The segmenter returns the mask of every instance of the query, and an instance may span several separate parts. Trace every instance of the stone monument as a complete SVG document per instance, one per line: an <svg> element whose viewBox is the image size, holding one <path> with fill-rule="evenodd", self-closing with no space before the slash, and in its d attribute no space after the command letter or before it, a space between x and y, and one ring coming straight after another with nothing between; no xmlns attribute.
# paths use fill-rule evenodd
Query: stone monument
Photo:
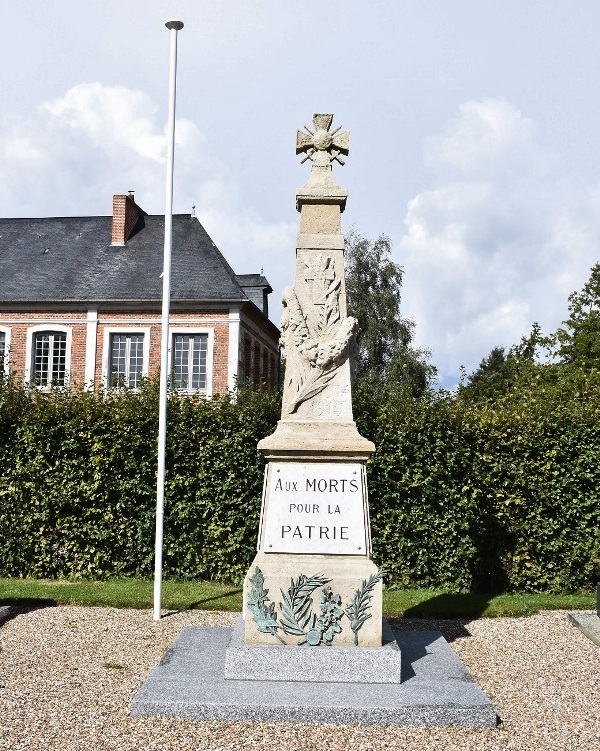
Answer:
<svg viewBox="0 0 600 751"><path fill-rule="evenodd" d="M314 115L314 128L298 133L296 151L312 162L310 179L297 193L297 207L301 214L294 286L284 291L283 341L286 351L286 371L281 419L274 433L258 443L267 458L257 554L245 579L243 616L233 628L185 628L132 700L132 715L162 715L210 720L387 725L460 725L495 727L496 712L439 632L393 632L382 618L382 574L371 560L370 534L365 464L375 446L358 434L352 415L351 396L352 357L355 349L356 321L346 314L341 216L347 195L332 179L332 162L342 162L349 149L349 133L331 130L332 115Z"/></svg>
<svg viewBox="0 0 600 751"><path fill-rule="evenodd" d="M382 646L382 574L372 562L366 472L366 461L376 448L358 433L352 414L351 388L357 329L356 319L347 316L344 270L344 239L340 227L348 193L335 182L332 172L333 161L342 164L349 151L349 134L338 127L332 130L333 115L315 114L312 127L297 133L296 152L312 163L309 181L297 191L296 202L300 217L294 285L283 291L282 343L285 349L285 377L281 418L274 433L257 445L267 458L257 554L247 574L244 587L244 631L246 644L285 645Z"/></svg>

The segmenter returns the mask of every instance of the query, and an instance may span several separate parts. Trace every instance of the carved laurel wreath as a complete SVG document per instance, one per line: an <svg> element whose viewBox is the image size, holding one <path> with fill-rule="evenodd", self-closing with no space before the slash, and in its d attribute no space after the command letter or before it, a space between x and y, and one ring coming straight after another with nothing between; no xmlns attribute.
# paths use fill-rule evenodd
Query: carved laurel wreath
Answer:
<svg viewBox="0 0 600 751"><path fill-rule="evenodd" d="M307 644L311 646L332 645L336 634L342 633L341 621L345 615L354 634L354 644L358 647L358 633L364 624L373 615L369 612L375 586L386 573L381 571L364 580L345 609L341 608L342 603L340 595L334 593L328 585L331 581L319 573L309 576L300 574L295 581L292 577L287 593L281 590L282 600L278 605L281 617L276 613L274 601L267 604L269 590L264 588L264 575L258 566L250 579L251 589L247 604L259 631L274 636L283 644L288 643L277 633L278 629L291 636L304 637L299 645ZM323 590L319 598L319 613L312 611L314 591L322 586Z"/></svg>

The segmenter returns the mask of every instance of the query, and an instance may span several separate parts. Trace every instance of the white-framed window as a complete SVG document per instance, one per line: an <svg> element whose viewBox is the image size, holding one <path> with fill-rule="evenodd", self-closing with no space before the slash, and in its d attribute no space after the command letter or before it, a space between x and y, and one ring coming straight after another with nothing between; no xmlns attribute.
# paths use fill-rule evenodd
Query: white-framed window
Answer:
<svg viewBox="0 0 600 751"><path fill-rule="evenodd" d="M135 389L140 387L142 380L148 376L150 331L149 326L142 328L105 328L103 343L103 381L107 388L123 386Z"/></svg>
<svg viewBox="0 0 600 751"><path fill-rule="evenodd" d="M9 357L11 333L11 329L0 325L0 376L7 376L9 369Z"/></svg>
<svg viewBox="0 0 600 751"><path fill-rule="evenodd" d="M66 386L69 382L69 374L71 355L72 328L51 322L29 328L27 332L27 338L25 380L42 389L47 389L53 386Z"/></svg>
<svg viewBox="0 0 600 751"><path fill-rule="evenodd" d="M213 349L214 333L212 329L187 329L171 327L170 332L170 349L169 356L171 385L174 390L187 393L198 392L208 396L212 395L213 355Z"/></svg>

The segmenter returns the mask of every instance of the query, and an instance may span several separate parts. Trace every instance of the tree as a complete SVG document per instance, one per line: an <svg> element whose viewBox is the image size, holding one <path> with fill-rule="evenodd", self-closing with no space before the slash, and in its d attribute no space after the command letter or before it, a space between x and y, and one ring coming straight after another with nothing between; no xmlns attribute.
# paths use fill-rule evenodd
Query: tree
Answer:
<svg viewBox="0 0 600 751"><path fill-rule="evenodd" d="M467 383L463 390L468 396L474 399L494 399L508 392L514 381L514 363L509 355L507 356L504 347L495 346L491 351L489 355L482 359L477 369L467 377Z"/></svg>
<svg viewBox="0 0 600 751"><path fill-rule="evenodd" d="M467 377L465 386L460 391L467 398L495 400L517 387L530 388L529 376L534 376L537 386L542 380L547 383L560 382L565 385L569 379L571 384L580 384L593 372L600 372L600 262L591 267L590 276L581 291L572 293L568 298L569 316L553 335L543 336L539 325L534 323L530 335L506 351L501 347L494 347L488 356L481 361L477 369Z"/></svg>
<svg viewBox="0 0 600 751"><path fill-rule="evenodd" d="M403 271L391 258L391 240L383 235L372 241L353 230L346 237L346 283L348 314L358 319L359 331L358 338L357 377L387 384L402 384L408 386L415 395L422 393L434 380L436 372L435 367L427 363L428 352L410 346L414 336L414 322L401 317L400 308Z"/></svg>
<svg viewBox="0 0 600 751"><path fill-rule="evenodd" d="M548 346L550 340L542 336L540 327L538 323L534 323L530 334L522 338L518 345L514 345L506 352L505 347L495 346L487 357L482 359L477 369L467 377L466 384L461 390L463 394L475 400L495 400L508 393L517 383L519 379L535 365L539 348Z"/></svg>
<svg viewBox="0 0 600 751"><path fill-rule="evenodd" d="M568 297L570 315L556 334L559 346L558 354L562 362L566 364L578 364L585 367L600 367L600 263L596 263L591 270L590 276L581 292L574 292Z"/></svg>

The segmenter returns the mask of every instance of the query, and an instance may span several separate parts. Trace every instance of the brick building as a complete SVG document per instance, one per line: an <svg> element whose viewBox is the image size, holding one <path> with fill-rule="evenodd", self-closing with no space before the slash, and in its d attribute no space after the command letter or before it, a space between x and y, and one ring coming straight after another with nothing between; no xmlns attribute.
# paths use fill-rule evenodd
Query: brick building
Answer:
<svg viewBox="0 0 600 751"><path fill-rule="evenodd" d="M147 216L131 194L113 196L113 216L18 219L0 219L0 369L40 388L73 384L100 387L123 384L136 388L141 379L157 372L160 361L162 278L164 238L164 216ZM173 386L181 391L211 394L232 389L238 380L276 385L279 360L279 330L268 318L268 296L272 289L262 274L236 275L195 216L175 214L173 222L169 369Z"/></svg>

